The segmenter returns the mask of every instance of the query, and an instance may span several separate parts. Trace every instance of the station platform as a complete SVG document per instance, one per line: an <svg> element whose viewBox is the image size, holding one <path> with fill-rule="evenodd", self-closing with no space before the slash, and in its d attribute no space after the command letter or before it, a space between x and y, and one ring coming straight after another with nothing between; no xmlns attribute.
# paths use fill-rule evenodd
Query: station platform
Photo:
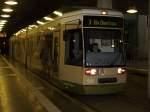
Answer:
<svg viewBox="0 0 150 112"><path fill-rule="evenodd" d="M38 77L37 78L34 74L23 67L22 67L16 64L13 64L9 63L7 59L1 56L0 57L0 112L91 112L93 111L87 108L89 107L84 106L77 101L66 95L62 93L59 89L55 88L48 83L44 82Z"/></svg>
<svg viewBox="0 0 150 112"><path fill-rule="evenodd" d="M29 84L28 86L26 82L25 84L25 80L22 79L11 64L6 61L6 59L1 56L0 57L0 112L46 112L46 110L45 109L35 97L33 93L35 92L32 88L32 93L30 88L29 90Z"/></svg>

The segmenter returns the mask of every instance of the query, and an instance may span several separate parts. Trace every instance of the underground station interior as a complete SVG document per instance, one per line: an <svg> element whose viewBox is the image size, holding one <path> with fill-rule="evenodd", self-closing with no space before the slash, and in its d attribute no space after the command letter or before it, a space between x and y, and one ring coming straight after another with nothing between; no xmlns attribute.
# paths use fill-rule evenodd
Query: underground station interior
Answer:
<svg viewBox="0 0 150 112"><path fill-rule="evenodd" d="M150 60L149 62L150 54L150 38L150 8L149 10L150 0L128 0L124 1L118 0L94 0L90 1L84 0L65 0L51 1L47 0L43 1L29 0L1 0L0 3L0 83L0 112L121 112L150 112Z"/></svg>

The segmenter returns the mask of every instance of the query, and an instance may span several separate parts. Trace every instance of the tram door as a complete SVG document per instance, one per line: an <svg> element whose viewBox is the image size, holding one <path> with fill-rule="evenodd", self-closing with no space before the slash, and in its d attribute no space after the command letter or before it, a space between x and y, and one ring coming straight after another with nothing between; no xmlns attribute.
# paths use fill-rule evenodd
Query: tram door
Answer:
<svg viewBox="0 0 150 112"><path fill-rule="evenodd" d="M60 38L60 31L54 31L53 34L53 71L52 76L54 77L58 77L59 71L59 46L60 42L59 44L60 40L59 42Z"/></svg>

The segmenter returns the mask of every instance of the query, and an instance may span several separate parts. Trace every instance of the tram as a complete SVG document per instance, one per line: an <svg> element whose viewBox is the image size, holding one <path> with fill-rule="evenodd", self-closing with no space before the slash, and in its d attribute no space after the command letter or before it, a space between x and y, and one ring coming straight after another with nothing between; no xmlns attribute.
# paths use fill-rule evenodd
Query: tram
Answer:
<svg viewBox="0 0 150 112"><path fill-rule="evenodd" d="M126 77L127 77L125 65L125 57L124 42L123 33L124 29L123 24L123 15L121 12L109 10L89 9L83 9L63 14L61 17L57 17L52 21L47 22L43 25L38 26L38 28L30 29L27 27L25 31L11 37L10 42L10 54L12 58L25 65L29 69L44 77L52 83L64 90L79 94L106 94L115 93L119 92L123 90L126 83Z"/></svg>

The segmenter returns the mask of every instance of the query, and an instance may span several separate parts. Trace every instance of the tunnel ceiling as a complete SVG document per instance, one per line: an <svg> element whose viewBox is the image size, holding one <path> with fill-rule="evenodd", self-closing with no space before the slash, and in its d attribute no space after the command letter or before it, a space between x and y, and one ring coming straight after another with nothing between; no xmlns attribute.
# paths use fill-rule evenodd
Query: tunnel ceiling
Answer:
<svg viewBox="0 0 150 112"><path fill-rule="evenodd" d="M63 6L69 7L70 6L80 6L91 7L95 7L96 5L96 0L88 0L90 1L84 0L15 0L19 3L17 4L19 5L13 6L14 11L15 12L11 13L11 17L8 20L8 22L4 28L4 32L5 32L9 35L10 35L25 27L30 24L34 23L37 20L48 14L49 14L55 10L56 10ZM116 9L125 12L130 3L134 3L138 9L139 10L139 14L147 14L148 10L148 0L112 0L113 2L113 9ZM4 2L7 0L0 0L0 7L1 9L5 7L5 6ZM2 14L2 11L0 11L0 14Z"/></svg>

